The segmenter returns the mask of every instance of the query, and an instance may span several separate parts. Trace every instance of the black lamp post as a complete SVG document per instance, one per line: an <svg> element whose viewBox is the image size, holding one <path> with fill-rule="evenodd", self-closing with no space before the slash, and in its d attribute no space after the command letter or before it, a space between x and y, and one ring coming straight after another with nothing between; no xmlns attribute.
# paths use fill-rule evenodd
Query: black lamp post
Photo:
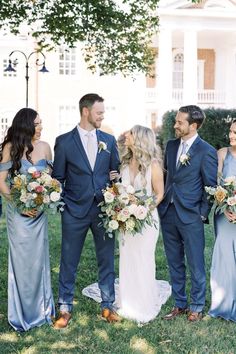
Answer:
<svg viewBox="0 0 236 354"><path fill-rule="evenodd" d="M17 50L15 50L11 52L9 56L9 62L8 67L3 71L8 72L16 72L16 71L12 65L12 61L11 58L14 53L20 53L24 56L26 64L25 65L26 70L25 74L26 84L26 107L28 107L28 88L29 76L28 72L29 68L29 60L33 54L40 54L43 58L43 62L40 63L39 60L41 59L37 58L35 64L37 66L42 66L42 68L38 71L44 73L49 72L46 67L45 64L45 55L40 51L35 50L27 56L23 51ZM14 67L18 62L16 58L13 62Z"/></svg>

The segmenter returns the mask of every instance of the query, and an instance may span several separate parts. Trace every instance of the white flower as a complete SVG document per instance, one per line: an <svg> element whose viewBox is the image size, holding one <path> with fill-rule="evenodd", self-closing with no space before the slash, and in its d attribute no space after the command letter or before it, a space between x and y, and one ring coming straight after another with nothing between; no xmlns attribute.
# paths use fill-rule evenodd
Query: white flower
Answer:
<svg viewBox="0 0 236 354"><path fill-rule="evenodd" d="M42 173L42 174L39 180L42 181L40 182L46 185L44 186L49 186L51 185L52 177L47 173Z"/></svg>
<svg viewBox="0 0 236 354"><path fill-rule="evenodd" d="M46 194L43 198L43 203L45 204L49 204L50 202L50 197L47 195Z"/></svg>
<svg viewBox="0 0 236 354"><path fill-rule="evenodd" d="M106 203L112 203L114 200L114 196L111 192L107 191L104 193L104 199Z"/></svg>
<svg viewBox="0 0 236 354"><path fill-rule="evenodd" d="M118 190L119 194L121 194L125 192L125 188L126 188L122 183L118 182L115 183L115 184Z"/></svg>
<svg viewBox="0 0 236 354"><path fill-rule="evenodd" d="M133 186L132 185L128 185L126 188L126 192L129 194L134 194L135 192L135 190Z"/></svg>
<svg viewBox="0 0 236 354"><path fill-rule="evenodd" d="M118 212L117 219L123 222L125 222L130 216L129 208L127 207L123 208L119 213Z"/></svg>
<svg viewBox="0 0 236 354"><path fill-rule="evenodd" d="M187 166L185 165L190 164L189 159L190 161L190 155L188 154L182 154L179 159L179 160L181 164Z"/></svg>
<svg viewBox="0 0 236 354"><path fill-rule="evenodd" d="M50 199L52 202L56 202L60 200L60 193L53 191L55 192L50 193Z"/></svg>
<svg viewBox="0 0 236 354"><path fill-rule="evenodd" d="M129 206L129 210L130 214L135 215L135 213L137 209L137 205L136 204L132 204Z"/></svg>
<svg viewBox="0 0 236 354"><path fill-rule="evenodd" d="M236 176L230 176L224 179L224 185L232 185L230 184L235 185L236 183Z"/></svg>
<svg viewBox="0 0 236 354"><path fill-rule="evenodd" d="M232 197L229 197L227 200L227 204L231 206L232 206L236 205L236 196Z"/></svg>
<svg viewBox="0 0 236 354"><path fill-rule="evenodd" d="M126 204L124 205L128 205L129 201L129 197L127 193L122 193L118 198L118 199L120 202Z"/></svg>
<svg viewBox="0 0 236 354"><path fill-rule="evenodd" d="M108 225L109 227L109 229L114 230L118 229L119 225L117 221L115 220L111 220Z"/></svg>
<svg viewBox="0 0 236 354"><path fill-rule="evenodd" d="M146 218L148 210L147 212L147 209L145 207L140 205L141 206L138 206L135 212L135 217L140 220L144 220Z"/></svg>
<svg viewBox="0 0 236 354"><path fill-rule="evenodd" d="M28 173L32 174L38 170L36 168L32 166L33 167L29 167L28 169Z"/></svg>
<svg viewBox="0 0 236 354"><path fill-rule="evenodd" d="M101 141L99 141L98 144L98 150L99 154L103 149L104 151L107 150L107 144L105 142Z"/></svg>
<svg viewBox="0 0 236 354"><path fill-rule="evenodd" d="M129 231L133 231L133 230L135 226L135 221L131 218L129 218L126 222L126 230Z"/></svg>
<svg viewBox="0 0 236 354"><path fill-rule="evenodd" d="M28 190L31 191L35 189L37 187L41 185L37 182L30 182L27 187Z"/></svg>

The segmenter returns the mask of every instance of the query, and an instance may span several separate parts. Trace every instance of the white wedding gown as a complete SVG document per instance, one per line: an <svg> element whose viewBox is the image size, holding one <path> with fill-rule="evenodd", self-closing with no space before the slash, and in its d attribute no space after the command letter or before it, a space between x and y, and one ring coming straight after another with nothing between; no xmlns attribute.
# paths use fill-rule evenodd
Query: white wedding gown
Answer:
<svg viewBox="0 0 236 354"><path fill-rule="evenodd" d="M156 221L156 227L147 225L143 228L142 233L134 235L126 233L120 237L119 244L120 255L119 268L119 281L116 279L115 286L116 298L115 307L121 316L141 323L146 323L154 319L160 311L161 307L167 300L171 294L171 287L167 281L156 280L155 275L156 271L155 258L155 250L159 232L159 222L156 208L153 212L153 216ZM100 296L100 292L96 282L82 290L82 293L87 296L99 302L101 301ZM151 167L147 169L146 178L147 183L145 187L148 195L152 195L151 176ZM127 184L131 184L130 177L129 168L127 165L122 172L122 183ZM143 188L141 175L140 173L135 177L134 184L135 191Z"/></svg>

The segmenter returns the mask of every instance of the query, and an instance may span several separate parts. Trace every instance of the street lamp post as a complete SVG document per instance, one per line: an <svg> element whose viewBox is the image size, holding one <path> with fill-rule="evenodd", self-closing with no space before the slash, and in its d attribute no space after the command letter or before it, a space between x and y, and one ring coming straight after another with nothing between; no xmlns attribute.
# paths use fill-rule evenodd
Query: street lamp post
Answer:
<svg viewBox="0 0 236 354"><path fill-rule="evenodd" d="M15 50L11 52L9 56L9 62L8 67L3 71L8 72L16 72L16 71L12 65L12 62L14 66L18 64L18 62L16 58L13 62L11 59L12 55L16 53L20 53L24 56L25 60L25 66L26 72L25 70L26 88L26 107L28 107L28 94L29 74L29 59L35 54L40 54L43 58L43 62L40 63L39 60L41 59L37 58L35 64L37 66L42 66L42 68L38 71L44 73L49 72L46 67L45 64L45 55L40 51L35 50L35 51L32 52L27 56L23 51L19 50Z"/></svg>

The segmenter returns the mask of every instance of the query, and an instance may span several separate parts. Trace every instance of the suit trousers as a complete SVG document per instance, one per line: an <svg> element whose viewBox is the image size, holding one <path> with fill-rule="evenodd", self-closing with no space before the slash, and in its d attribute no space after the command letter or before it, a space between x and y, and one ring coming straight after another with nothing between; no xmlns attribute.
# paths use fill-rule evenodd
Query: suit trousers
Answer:
<svg viewBox="0 0 236 354"><path fill-rule="evenodd" d="M95 246L98 268L98 284L101 291L102 302L101 303L102 308L112 308L112 304L115 300L114 285L115 274L114 271L114 252L115 240L105 235L104 227L97 225L102 222L98 215L101 212L95 200L88 213L83 219L76 218L71 215L66 207L65 208L62 214L62 237L61 256L59 280L59 295L58 304L61 311L71 311L73 302L76 276L76 274L81 254L86 236L89 229L92 231Z"/></svg>
<svg viewBox="0 0 236 354"><path fill-rule="evenodd" d="M205 304L206 278L205 272L204 249L205 245L204 230L204 226L199 214L199 221L185 225L179 218L173 202L169 206L165 215L161 220L161 224L163 236L164 245L168 263L172 286L172 294L175 300L175 306L182 308L186 308L188 306L188 302L186 292L186 276L185 255L186 257L191 277L190 306L190 310L196 312L201 312Z"/></svg>

